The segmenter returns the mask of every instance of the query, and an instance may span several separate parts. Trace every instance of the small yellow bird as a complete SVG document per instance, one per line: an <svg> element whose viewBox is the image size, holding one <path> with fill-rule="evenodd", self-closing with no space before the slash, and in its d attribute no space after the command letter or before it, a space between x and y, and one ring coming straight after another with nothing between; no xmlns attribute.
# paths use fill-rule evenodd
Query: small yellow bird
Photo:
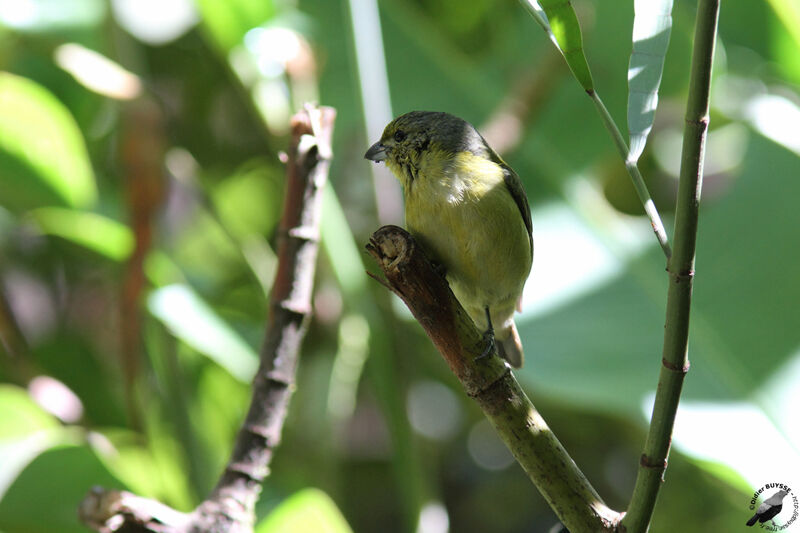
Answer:
<svg viewBox="0 0 800 533"><path fill-rule="evenodd" d="M397 118L387 125L380 140L370 147L364 158L377 162L383 161L399 180L404 190L406 223L411 234L445 270L450 287L477 327L485 331L488 342L484 355L490 354L497 339L499 354L517 369L523 365L523 350L513 317L532 264L533 252L532 228L529 205L519 177L490 147L474 127L462 119L443 112L412 111Z"/></svg>

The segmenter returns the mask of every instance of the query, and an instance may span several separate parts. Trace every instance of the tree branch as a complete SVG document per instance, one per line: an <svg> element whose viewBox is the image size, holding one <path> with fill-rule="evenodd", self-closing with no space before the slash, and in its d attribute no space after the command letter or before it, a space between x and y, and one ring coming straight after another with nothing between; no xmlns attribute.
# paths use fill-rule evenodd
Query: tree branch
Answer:
<svg viewBox="0 0 800 533"><path fill-rule="evenodd" d="M508 448L567 528L572 532L613 531L619 518L618 514L607 507L538 413L517 382L511 371L499 357L476 359L484 350L485 340L455 297L446 281L436 270L410 235L404 229L394 226L384 226L374 233L367 247L384 272L390 289L404 301L462 384L467 394L477 402Z"/></svg>
<svg viewBox="0 0 800 533"><path fill-rule="evenodd" d="M327 178L331 155L331 141L335 110L328 107L308 107L291 119L292 134L287 169L288 182L280 228L279 262L270 300L270 313L259 369L254 380L250 409L238 433L230 461L211 495L191 513L180 513L161 504L123 491L112 491L94 488L81 504L80 515L83 522L100 532L125 531L184 533L196 532L241 533L252 532L255 518L255 506L275 448L279 444L290 397L293 390L300 347L311 311L311 296L318 245L322 190Z"/></svg>
<svg viewBox="0 0 800 533"><path fill-rule="evenodd" d="M647 531L666 468L674 422L684 378L689 368L688 343L690 308L694 271L699 202L701 195L705 142L709 119L708 115L710 84L720 0L700 0L698 4L684 134L674 236L674 253L668 262L669 284L662 363L649 431L642 456L631 502L627 514L622 522L623 530L630 533Z"/></svg>

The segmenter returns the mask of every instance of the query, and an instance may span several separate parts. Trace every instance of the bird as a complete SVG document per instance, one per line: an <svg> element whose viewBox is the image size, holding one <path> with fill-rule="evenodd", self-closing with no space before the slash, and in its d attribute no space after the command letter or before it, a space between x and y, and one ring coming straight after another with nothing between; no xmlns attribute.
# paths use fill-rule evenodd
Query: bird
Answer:
<svg viewBox="0 0 800 533"><path fill-rule="evenodd" d="M515 368L522 367L524 360L523 348L513 317L515 309L519 309L522 291L531 269L533 258L533 240L530 207L520 178L487 143L474 126L449 112L413 111L395 118L386 126L380 139L367 150L365 158L377 163L384 162L403 186L406 228L436 264L440 265L454 294L486 339L486 346L479 358L489 355L496 345L499 354Z"/></svg>
<svg viewBox="0 0 800 533"><path fill-rule="evenodd" d="M782 511L782 501L789 491L781 489L761 503L756 512L746 523L747 526L752 526L757 522L764 523L772 519Z"/></svg>

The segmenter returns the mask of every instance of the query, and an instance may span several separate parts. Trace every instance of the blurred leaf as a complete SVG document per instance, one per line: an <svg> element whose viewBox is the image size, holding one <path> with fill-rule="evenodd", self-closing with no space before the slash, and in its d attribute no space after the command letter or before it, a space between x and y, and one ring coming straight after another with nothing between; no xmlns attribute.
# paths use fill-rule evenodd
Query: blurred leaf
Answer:
<svg viewBox="0 0 800 533"><path fill-rule="evenodd" d="M652 127L658 102L658 94L672 23L672 0L634 0L635 17L633 27L633 43L628 72L629 95L628 100L629 157L634 160L638 160L644 148L647 138Z"/></svg>
<svg viewBox="0 0 800 533"><path fill-rule="evenodd" d="M153 292L148 299L148 307L151 313L168 327L175 336L197 351L207 356L229 372L240 381L250 383L258 366L258 357L255 351L190 288L185 285L175 284L164 287Z"/></svg>
<svg viewBox="0 0 800 533"><path fill-rule="evenodd" d="M35 32L53 32L68 29L82 28L95 26L101 23L106 13L106 3L102 0L0 0L0 24L18 31Z"/></svg>
<svg viewBox="0 0 800 533"><path fill-rule="evenodd" d="M105 468L92 449L86 446L63 445L49 449L41 454L28 465L10 487L0 503L0 530L11 532L42 533L84 533L87 529L79 523L77 511L80 502L92 486L99 485L109 488L127 488Z"/></svg>
<svg viewBox="0 0 800 533"><path fill-rule="evenodd" d="M12 385L0 384L0 411L3 415L0 419L0 441L29 435L40 430L49 429L60 427L59 423L53 416L46 412L33 401L26 390Z"/></svg>
<svg viewBox="0 0 800 533"><path fill-rule="evenodd" d="M593 79L584 52L580 25L571 3L567 0L521 0L533 17L549 35L563 55L571 71L584 90L589 91L593 90ZM541 15L543 10L546 18Z"/></svg>
<svg viewBox="0 0 800 533"><path fill-rule="evenodd" d="M364 290L366 281L365 268L354 237L347 222L343 209L332 186L327 186L323 192L323 200L321 234L322 245L330 261L338 282L345 294L355 298L357 294Z"/></svg>
<svg viewBox="0 0 800 533"><path fill-rule="evenodd" d="M0 202L14 211L42 205L59 204L80 207L87 206L95 200L96 192L92 170L82 135L69 111L47 90L31 80L7 73L0 73Z"/></svg>
<svg viewBox="0 0 800 533"><path fill-rule="evenodd" d="M26 390L12 385L0 385L0 412L4 413L0 419L0 466L0 499L15 478L40 452L57 443L59 439L60 424L53 416L46 412L33 401Z"/></svg>
<svg viewBox="0 0 800 533"><path fill-rule="evenodd" d="M795 315L796 302L800 300L800 247L779 245L787 229L800 226L800 213L792 205L800 193L800 181L784 179L797 173L800 163L797 155L755 134L743 161L741 174L724 197L703 212L697 247L697 274L694 288L690 345L691 371L682 392L684 400L728 402L753 394L791 358L800 343L800 331L787 317ZM644 403L656 386L660 362L667 282L661 253L653 249L627 264L627 271L602 287L545 316L520 323L520 332L532 361L521 373L535 388L568 403L640 417Z"/></svg>
<svg viewBox="0 0 800 533"><path fill-rule="evenodd" d="M776 225L787 228L800 226L800 212L790 207L795 194L800 195L800 180L783 180L800 168L798 156L759 136L753 136L739 176L726 196L703 214L698 243L697 275L694 293L690 358L694 364L683 395L696 399L728 399L755 389L772 371L782 365L800 343L800 330L789 326L784 318L800 299L800 279L793 274L800 269L800 248L777 246L762 236L774 234ZM572 403L638 413L645 397L655 386L660 359L667 281L663 273L663 258L652 248L647 253L629 262L623 275L614 278L600 288L547 315L522 323L521 334L535 359L522 373L540 388ZM764 172L764 162L769 161L769 172Z"/></svg>
<svg viewBox="0 0 800 533"><path fill-rule="evenodd" d="M116 261L123 261L130 255L134 246L134 238L130 229L122 223L95 213L56 207L43 207L33 210L30 214L37 224L42 233L57 236L94 251Z"/></svg>
<svg viewBox="0 0 800 533"><path fill-rule="evenodd" d="M250 388L233 377L223 369L214 365L208 365L202 370L197 387L197 401L194 405L197 410L197 415L194 419L202 421L202 430L198 431L199 437L205 442L214 462L211 467L216 472L223 469L229 456L231 444L234 440L241 421L245 416L250 396Z"/></svg>
<svg viewBox="0 0 800 533"><path fill-rule="evenodd" d="M273 178L277 174L273 167L266 165L264 161L254 160L244 165L238 172L216 184L213 190L212 197L221 221L228 230L238 238L248 237L252 235L270 235L276 226L279 219L283 194L283 181Z"/></svg>
<svg viewBox="0 0 800 533"><path fill-rule="evenodd" d="M260 25L269 19L276 12L272 0L195 0L206 28L217 45L226 52L241 42L245 34L251 29Z"/></svg>
<svg viewBox="0 0 800 533"><path fill-rule="evenodd" d="M352 533L352 530L334 502L326 493L318 489L308 488L295 493L279 505L270 515L255 527L255 533Z"/></svg>
<svg viewBox="0 0 800 533"><path fill-rule="evenodd" d="M114 453L99 455L99 458L112 474L124 483L135 494L160 500L173 500L169 485L164 481L171 469L165 469L155 458L152 450L142 443L141 435L129 430L115 428L102 431L102 435L113 445ZM177 460L175 460L178 475L183 476Z"/></svg>

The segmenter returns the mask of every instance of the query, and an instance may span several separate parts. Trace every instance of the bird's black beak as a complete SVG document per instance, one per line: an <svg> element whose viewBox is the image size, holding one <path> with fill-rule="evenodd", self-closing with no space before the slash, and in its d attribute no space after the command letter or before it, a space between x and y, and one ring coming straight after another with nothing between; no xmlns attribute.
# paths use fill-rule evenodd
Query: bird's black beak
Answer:
<svg viewBox="0 0 800 533"><path fill-rule="evenodd" d="M376 162L380 162L386 160L387 156L386 152L388 147L384 145L379 142L375 142L366 152L364 158Z"/></svg>

